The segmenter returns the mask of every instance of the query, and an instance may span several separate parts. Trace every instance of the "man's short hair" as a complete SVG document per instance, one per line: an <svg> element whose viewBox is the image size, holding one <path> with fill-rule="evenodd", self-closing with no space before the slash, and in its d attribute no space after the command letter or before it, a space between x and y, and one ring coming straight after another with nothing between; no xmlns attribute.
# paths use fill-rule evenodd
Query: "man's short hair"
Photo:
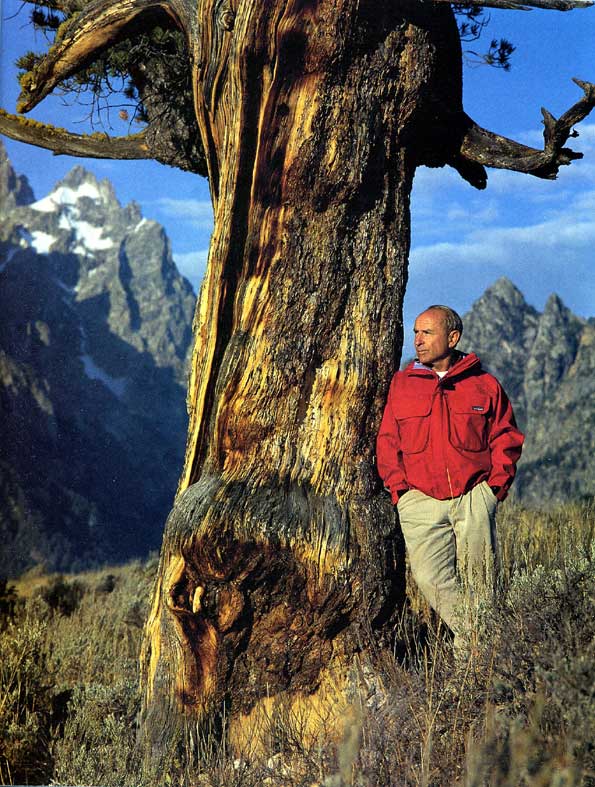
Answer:
<svg viewBox="0 0 595 787"><path fill-rule="evenodd" d="M449 334L453 331L458 331L462 336L463 330L463 323L461 318L458 313L448 306L436 304L428 307L425 311L436 310L441 311L444 315L447 332Z"/></svg>

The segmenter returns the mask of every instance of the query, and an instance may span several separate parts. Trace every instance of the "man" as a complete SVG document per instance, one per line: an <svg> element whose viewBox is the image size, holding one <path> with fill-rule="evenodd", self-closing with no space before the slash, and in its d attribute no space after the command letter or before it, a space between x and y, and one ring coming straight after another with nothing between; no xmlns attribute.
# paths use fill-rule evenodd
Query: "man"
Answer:
<svg viewBox="0 0 595 787"><path fill-rule="evenodd" d="M477 601L492 592L496 559L495 516L498 502L505 498L514 477L524 438L516 425L511 405L500 383L482 368L477 356L455 350L464 329L459 315L447 306L433 305L417 317L414 328L414 341L417 359L393 376L377 442L378 470L397 507L414 579L427 600L456 636L462 632L464 625L461 615L464 600L471 596Z"/></svg>

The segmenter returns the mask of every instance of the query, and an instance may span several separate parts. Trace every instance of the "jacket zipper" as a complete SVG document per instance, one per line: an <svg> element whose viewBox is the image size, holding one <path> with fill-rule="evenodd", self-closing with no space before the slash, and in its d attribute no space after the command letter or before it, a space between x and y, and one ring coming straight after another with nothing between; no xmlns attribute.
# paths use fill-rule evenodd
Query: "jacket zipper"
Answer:
<svg viewBox="0 0 595 787"><path fill-rule="evenodd" d="M439 382L438 388L440 399L441 416L442 426L442 437L441 442L443 454L443 463L445 468L451 500L454 496L449 467L448 466L448 442L449 434L447 412L447 406L445 400L444 391L442 386Z"/></svg>

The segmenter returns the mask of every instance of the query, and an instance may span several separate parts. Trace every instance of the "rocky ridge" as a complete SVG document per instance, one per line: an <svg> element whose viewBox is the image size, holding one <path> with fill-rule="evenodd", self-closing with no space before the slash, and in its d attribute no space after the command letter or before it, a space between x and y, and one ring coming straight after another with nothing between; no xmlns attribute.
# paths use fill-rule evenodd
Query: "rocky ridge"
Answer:
<svg viewBox="0 0 595 787"><path fill-rule="evenodd" d="M37 202L25 177L16 175L0 144L0 400L2 408L0 467L0 539L0 575L11 575L39 562L59 570L107 560L123 560L158 547L181 467L186 432L185 391L195 296L189 283L176 270L166 234L160 225L143 217L136 203L121 207L109 181L100 181L77 165L47 196Z"/></svg>
<svg viewBox="0 0 595 787"><path fill-rule="evenodd" d="M464 333L460 349L476 352L485 368L494 373L503 384L513 404L519 425L527 436L513 491L517 498L527 505L539 507L595 496L595 321L582 319L574 315L555 294L551 295L541 313L526 303L524 297L508 278L501 278L487 289L464 318Z"/></svg>

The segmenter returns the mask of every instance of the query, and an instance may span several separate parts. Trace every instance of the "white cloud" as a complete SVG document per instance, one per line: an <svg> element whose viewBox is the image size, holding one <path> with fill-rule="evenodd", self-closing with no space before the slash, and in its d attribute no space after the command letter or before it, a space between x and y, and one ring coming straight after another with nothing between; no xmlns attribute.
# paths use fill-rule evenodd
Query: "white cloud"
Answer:
<svg viewBox="0 0 595 787"><path fill-rule="evenodd" d="M213 228L213 211L211 202L208 200L182 199L163 197L155 201L156 204L165 216L192 224L195 228L211 232Z"/></svg>
<svg viewBox="0 0 595 787"><path fill-rule="evenodd" d="M422 194L428 189L432 189L437 185L442 188L447 188L458 184L462 182L460 175L451 167L428 168L424 166L417 169L415 175L415 189L420 190Z"/></svg>
<svg viewBox="0 0 595 787"><path fill-rule="evenodd" d="M572 311L583 316L593 316L595 300L595 274L593 270L595 239L595 125L582 126L580 140L569 140L569 146L584 152L586 158L561 169L558 181L554 182L504 170L489 170L488 190L481 192L472 189L452 170L420 170L416 178L412 204L412 246L409 281L405 305L405 324L430 302L447 302L464 313L486 288L500 276L506 275L521 289L528 302L541 309L550 294L555 291Z"/></svg>
<svg viewBox="0 0 595 787"><path fill-rule="evenodd" d="M578 210L595 211L595 190L589 191L576 195L575 200L575 208Z"/></svg>
<svg viewBox="0 0 595 787"><path fill-rule="evenodd" d="M500 214L500 209L497 203L493 200L489 200L485 205L477 210L473 211L472 217L475 225L482 224L490 224L497 220ZM446 211L446 217L449 223L453 225L461 220L467 223L470 217L469 206L464 203L455 202L450 205Z"/></svg>
<svg viewBox="0 0 595 787"><path fill-rule="evenodd" d="M208 249L202 249L202 250L184 253L173 253L174 260L181 274L189 280L196 292L198 292L205 272L208 253Z"/></svg>
<svg viewBox="0 0 595 787"><path fill-rule="evenodd" d="M510 258L511 253L530 247L535 251L555 250L568 252L577 251L586 247L591 250L595 241L595 215L590 215L595 198L595 193L586 195L579 195L578 203L583 207L585 215L580 215L582 211L578 211L576 202L570 203L565 210L560 209L548 219L534 224L529 223L509 226L479 227L471 224L458 240L451 240L428 244L419 244L412 250L411 261L418 265L428 266L446 256L455 257L460 261L472 262L476 264L490 262L502 262Z"/></svg>

